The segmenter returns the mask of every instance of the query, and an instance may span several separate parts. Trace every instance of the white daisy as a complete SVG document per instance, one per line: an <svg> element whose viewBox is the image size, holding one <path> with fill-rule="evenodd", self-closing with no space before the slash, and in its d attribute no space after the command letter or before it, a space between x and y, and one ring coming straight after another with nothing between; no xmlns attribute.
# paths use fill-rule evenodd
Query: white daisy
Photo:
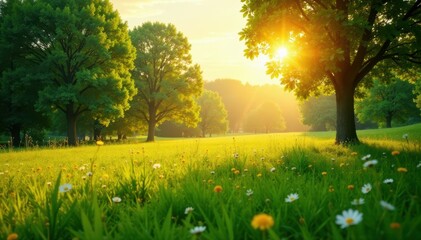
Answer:
<svg viewBox="0 0 421 240"><path fill-rule="evenodd" d="M254 193L252 189L248 189L247 191L246 189L246 195L249 196L253 195L253 193Z"/></svg>
<svg viewBox="0 0 421 240"><path fill-rule="evenodd" d="M394 180L390 178L389 179L385 179L383 182L383 183L388 184L390 184L394 182Z"/></svg>
<svg viewBox="0 0 421 240"><path fill-rule="evenodd" d="M343 229L348 227L352 225L355 225L361 222L363 218L363 214L356 210L348 209L350 210L344 210L342 213L342 215L337 215L336 218L336 224L341 225L342 230Z"/></svg>
<svg viewBox="0 0 421 240"><path fill-rule="evenodd" d="M190 207L188 207L184 210L186 211L184 212L186 215L192 212L193 212L194 208Z"/></svg>
<svg viewBox="0 0 421 240"><path fill-rule="evenodd" d="M112 200L114 203L119 203L123 200L119 197L113 197Z"/></svg>
<svg viewBox="0 0 421 240"><path fill-rule="evenodd" d="M353 205L363 205L365 202L363 198L358 198L360 199L355 199L350 203Z"/></svg>
<svg viewBox="0 0 421 240"><path fill-rule="evenodd" d="M365 161L369 159L371 156L371 154L368 154L364 156L360 159L364 161Z"/></svg>
<svg viewBox="0 0 421 240"><path fill-rule="evenodd" d="M395 207L389 203L385 201L381 200L380 203L381 206L387 210L391 211L395 210Z"/></svg>
<svg viewBox="0 0 421 240"><path fill-rule="evenodd" d="M375 160L366 161L363 165L364 169L365 168L371 167L377 164L378 162L378 161L374 159Z"/></svg>
<svg viewBox="0 0 421 240"><path fill-rule="evenodd" d="M155 163L155 165L154 163L152 167L155 169L157 169L161 167L161 164L157 163Z"/></svg>
<svg viewBox="0 0 421 240"><path fill-rule="evenodd" d="M368 184L364 184L361 190L363 194L366 194L372 190L372 187L370 183L366 183Z"/></svg>
<svg viewBox="0 0 421 240"><path fill-rule="evenodd" d="M59 187L59 192L63 193L66 192L70 191L72 188L72 184L67 183L65 184L64 184L60 186Z"/></svg>
<svg viewBox="0 0 421 240"><path fill-rule="evenodd" d="M292 202L298 199L299 199L299 195L296 193L292 193L290 194L285 198L285 202Z"/></svg>
<svg viewBox="0 0 421 240"><path fill-rule="evenodd" d="M206 230L206 226L197 226L192 229L190 231L191 234L199 234L205 231Z"/></svg>

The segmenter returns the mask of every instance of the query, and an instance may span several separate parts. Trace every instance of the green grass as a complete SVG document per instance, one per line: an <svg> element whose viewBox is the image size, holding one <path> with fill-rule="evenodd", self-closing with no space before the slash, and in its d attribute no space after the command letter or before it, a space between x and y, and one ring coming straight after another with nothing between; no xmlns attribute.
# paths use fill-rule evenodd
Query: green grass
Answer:
<svg viewBox="0 0 421 240"><path fill-rule="evenodd" d="M22 239L415 239L421 235L421 124L401 128L359 131L359 136L363 144L347 147L333 145L334 133L294 133L222 137L203 139L179 139L123 145L85 146L76 148L31 150L0 153L0 239L7 239L10 234L15 233ZM344 229L335 223L337 215L350 208L359 211L364 215L362 222ZM267 232L254 229L251 224L253 217L260 213L266 213L273 218L274 224ZM361 158L368 154L379 163L371 168L364 168ZM380 204L381 199L395 206L395 211L384 210ZM196 235L189 233L196 226L207 226L203 233ZM291 203L284 202L290 193L298 193L299 199ZM373 188L368 194L363 194L360 187L369 182ZM351 206L351 201L358 198L364 198L365 205ZM69 192L61 192L59 187L65 183L73 184ZM391 178L395 181L391 184L383 184L385 178ZM195 209L188 215L184 211L188 206ZM213 190L218 184L223 190L218 193ZM120 203L112 202L114 197L122 198ZM245 195L248 189L253 191L252 196ZM406 168L408 172L399 172L398 168ZM408 133L408 141L401 136ZM154 164L160 164L159 168L153 169ZM392 151L400 152L392 156Z"/></svg>

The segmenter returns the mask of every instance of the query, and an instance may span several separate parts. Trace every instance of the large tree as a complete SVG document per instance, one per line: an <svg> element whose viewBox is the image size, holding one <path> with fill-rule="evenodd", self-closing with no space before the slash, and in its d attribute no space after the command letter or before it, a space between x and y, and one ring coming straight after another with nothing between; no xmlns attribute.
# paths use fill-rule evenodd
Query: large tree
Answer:
<svg viewBox="0 0 421 240"><path fill-rule="evenodd" d="M124 110L128 108L128 103L136 91L129 70L132 69L135 56L135 51L129 38L127 24L123 23L118 13L114 10L108 0L88 0L84 1L74 0L63 1L59 0L26 0L21 7L15 9L13 20L10 26L9 40L23 38L21 48L28 52L25 58L31 61L36 70L30 74L31 79L43 87L39 92L39 97L35 105L38 111L48 113L55 109L62 111L66 115L68 141L69 145L77 145L76 126L77 120L83 113L88 113L103 123L107 123L113 119L123 116ZM15 29L23 29L26 31L15 31Z"/></svg>
<svg viewBox="0 0 421 240"><path fill-rule="evenodd" d="M196 126L199 120L199 108L195 100L201 93L203 86L203 82L200 67L192 64L190 51L191 47L187 39L182 33L177 31L174 25L155 22L156 23L147 22L140 26L134 28L130 33L131 38L134 45L137 50L137 57L135 61L135 68L132 73L138 89L138 93L134 99L133 105L139 116L148 126L148 132L147 141L154 141L155 129L158 125L167 120L173 120L194 127Z"/></svg>
<svg viewBox="0 0 421 240"><path fill-rule="evenodd" d="M405 122L410 117L418 117L420 112L414 101L416 97L414 93L414 86L409 82L398 79L393 79L389 84L383 84L378 80L374 80L372 88L368 92L367 96L363 99L356 102L356 110L358 118L361 122L370 121L374 121L384 123L387 128L392 128L392 120L399 122Z"/></svg>
<svg viewBox="0 0 421 240"><path fill-rule="evenodd" d="M332 89L336 92L337 125L336 144L359 142L356 132L354 116L354 96L359 86L369 83L369 73L381 74L381 71L373 71L381 64L386 66L385 70L396 68L410 68L421 63L421 27L420 23L421 9L421 0L394 1L380 0L372 0L368 1L358 0L353 1L347 0L276 0L272 1L256 0L242 0L243 4L242 13L247 19L247 24L240 34L241 38L246 44L245 55L251 59L263 53L273 57L280 46L286 46L289 50L289 56L281 61L274 60L267 64L267 73L274 78L280 78L281 82L290 90L294 90L298 96L307 97L313 92Z"/></svg>
<svg viewBox="0 0 421 240"><path fill-rule="evenodd" d="M202 133L202 137L205 137L207 133L210 135L213 133L224 133L228 130L227 112L223 103L222 102L221 98L218 93L208 90L204 90L203 94L197 100L200 107L200 117L201 119L198 125Z"/></svg>
<svg viewBox="0 0 421 240"><path fill-rule="evenodd" d="M35 111L34 104L38 97L37 92L41 87L38 83L31 81L31 78L26 76L32 71L34 71L32 64L25 57L28 53L27 49L20 47L24 44L24 39L19 37L11 38L13 34L11 27L14 21L14 11L21 6L21 2L16 0L10 0L6 2L0 2L0 100L0 132L8 132L12 140L13 146L18 147L21 142L21 132L30 128L35 128L40 129L47 126L48 118ZM25 32L27 26L19 26L22 28L14 28L13 32Z"/></svg>

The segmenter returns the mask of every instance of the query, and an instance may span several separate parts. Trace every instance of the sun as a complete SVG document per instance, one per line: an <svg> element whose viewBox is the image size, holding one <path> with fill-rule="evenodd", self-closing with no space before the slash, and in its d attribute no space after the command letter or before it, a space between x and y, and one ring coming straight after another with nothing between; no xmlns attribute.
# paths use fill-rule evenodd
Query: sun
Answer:
<svg viewBox="0 0 421 240"><path fill-rule="evenodd" d="M276 50L275 54L275 58L281 61L282 60L288 56L288 49L285 47L280 47Z"/></svg>

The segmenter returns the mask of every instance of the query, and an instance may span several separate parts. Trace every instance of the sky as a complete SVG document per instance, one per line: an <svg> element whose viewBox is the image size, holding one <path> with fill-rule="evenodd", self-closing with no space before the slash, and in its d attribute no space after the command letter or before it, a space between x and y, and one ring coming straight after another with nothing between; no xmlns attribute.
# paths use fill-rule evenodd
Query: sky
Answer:
<svg viewBox="0 0 421 240"><path fill-rule="evenodd" d="M271 84L279 84L279 80L273 79L266 75L263 57L253 60L248 59L242 54L245 47L244 42L239 40L239 32L245 27L246 21L240 12L242 5L241 0L109 0L119 12L122 19L128 23L130 29L143 23L150 21L154 22L171 23L181 32L187 37L191 45L191 53L193 62L199 64L203 72L203 78L206 82L224 78L235 79L254 85Z"/></svg>

